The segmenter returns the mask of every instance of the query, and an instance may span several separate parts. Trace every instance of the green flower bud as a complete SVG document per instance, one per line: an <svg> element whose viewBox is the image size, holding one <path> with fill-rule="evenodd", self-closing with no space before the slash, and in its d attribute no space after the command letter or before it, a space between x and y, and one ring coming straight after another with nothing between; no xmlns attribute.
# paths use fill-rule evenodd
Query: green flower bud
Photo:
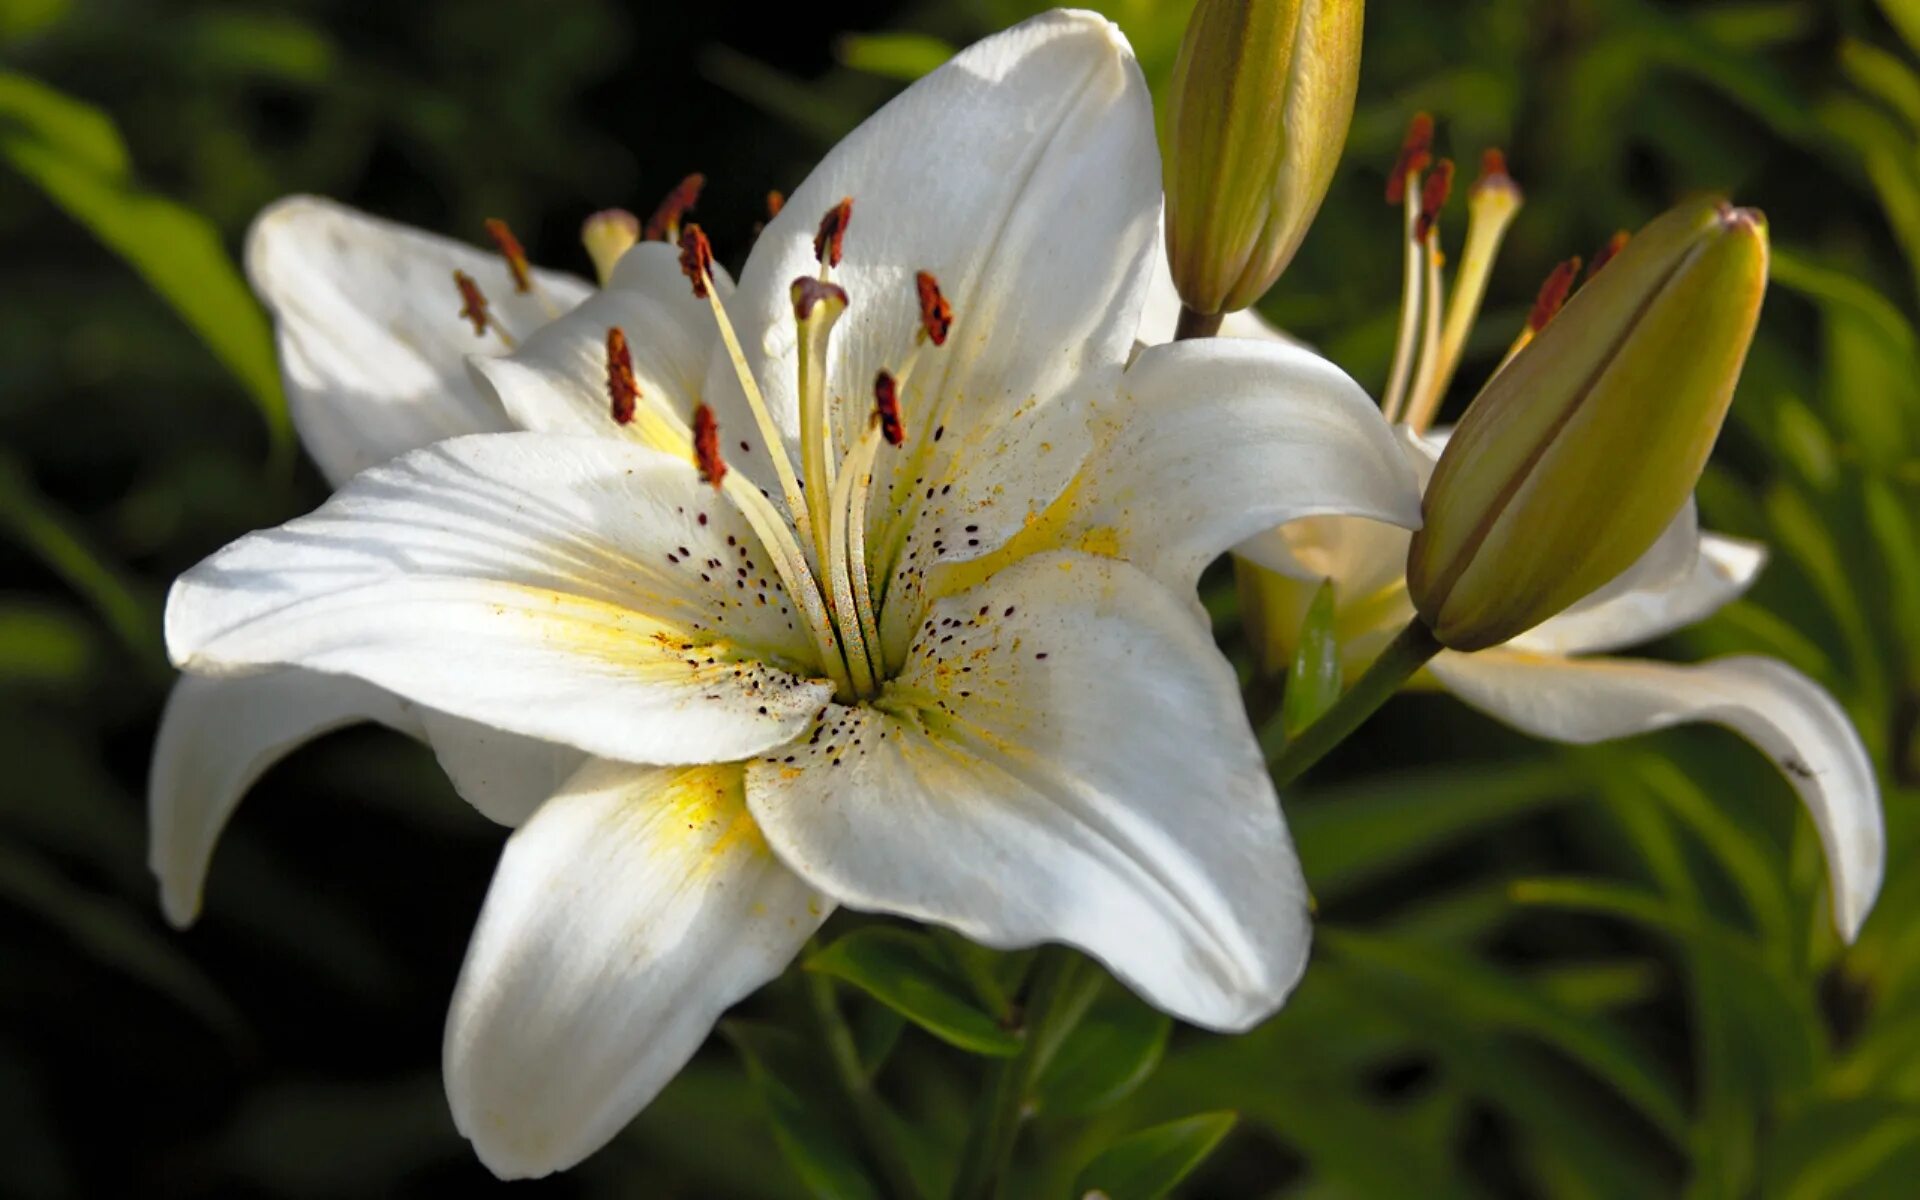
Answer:
<svg viewBox="0 0 1920 1200"><path fill-rule="evenodd" d="M1644 228L1482 389L1447 445L1424 496L1425 526L1411 543L1407 578L1416 609L1442 644L1473 651L1504 642L1560 612L1617 576L1648 550L1692 493L1720 430L1755 329L1767 280L1769 242L1763 216L1711 198L1681 204Z"/></svg>
<svg viewBox="0 0 1920 1200"><path fill-rule="evenodd" d="M1164 151L1168 251L1175 283L1187 308L1210 316L1249 307L1267 290L1289 264L1326 194L1345 141L1355 102L1361 47L1363 0L1198 0L1174 68Z"/></svg>

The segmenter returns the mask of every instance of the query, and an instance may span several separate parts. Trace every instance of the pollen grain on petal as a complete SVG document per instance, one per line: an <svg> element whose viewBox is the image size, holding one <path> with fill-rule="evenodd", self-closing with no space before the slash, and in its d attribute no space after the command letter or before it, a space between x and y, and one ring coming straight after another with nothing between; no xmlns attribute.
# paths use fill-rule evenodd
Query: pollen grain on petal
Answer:
<svg viewBox="0 0 1920 1200"><path fill-rule="evenodd" d="M684 216L695 207L706 181L705 175L697 172L687 176L665 196L647 221L643 231L643 239L650 241L672 241L679 235Z"/></svg>
<svg viewBox="0 0 1920 1200"><path fill-rule="evenodd" d="M528 258L522 245L504 220L497 218L487 218L484 223L485 230L506 262L512 277L515 291L524 294L533 290Z"/></svg>
<svg viewBox="0 0 1920 1200"><path fill-rule="evenodd" d="M796 320L804 322L810 318L819 304L829 302L835 303L844 309L849 303L848 295L839 285L822 280L814 276L802 276L795 279L791 286L790 293Z"/></svg>
<svg viewBox="0 0 1920 1200"><path fill-rule="evenodd" d="M1572 290L1582 262L1578 255L1556 265L1542 286L1527 319L1527 329L1536 334L1547 325L1563 306Z"/></svg>
<svg viewBox="0 0 1920 1200"><path fill-rule="evenodd" d="M680 233L680 268L691 283L694 296L703 299L707 297L712 268L712 250L708 238L697 224L688 223Z"/></svg>
<svg viewBox="0 0 1920 1200"><path fill-rule="evenodd" d="M883 369L876 376L874 387L875 399L875 413L882 435L889 445L897 447L904 443L905 433L899 404L897 381L891 373Z"/></svg>
<svg viewBox="0 0 1920 1200"><path fill-rule="evenodd" d="M1425 112L1418 112L1411 119L1398 156L1389 175L1386 190L1387 203L1398 205L1404 201L1408 180L1422 171L1430 164L1434 125L1432 116Z"/></svg>
<svg viewBox="0 0 1920 1200"><path fill-rule="evenodd" d="M921 322L920 335L937 346L943 346L948 337L953 319L952 307L941 291L936 277L930 272L923 270L916 272L916 283Z"/></svg>
<svg viewBox="0 0 1920 1200"><path fill-rule="evenodd" d="M844 197L823 216L814 240L815 257L823 266L836 267L841 263L846 232L850 221L853 202L851 197Z"/></svg>
<svg viewBox="0 0 1920 1200"><path fill-rule="evenodd" d="M1626 246L1631 236L1627 230L1620 230L1615 232L1601 248L1597 250L1587 270L1586 278L1591 279L1616 255Z"/></svg>
<svg viewBox="0 0 1920 1200"><path fill-rule="evenodd" d="M728 469L722 456L717 421L710 407L704 403L697 406L693 415L693 435L695 455L702 480L719 489Z"/></svg>
<svg viewBox="0 0 1920 1200"><path fill-rule="evenodd" d="M1421 208L1416 224L1415 234L1417 239L1424 241L1434 233L1441 213L1451 193L1455 168L1451 159L1442 158L1435 163L1433 169L1424 179L1421 195Z"/></svg>
<svg viewBox="0 0 1920 1200"><path fill-rule="evenodd" d="M629 346L622 330L617 326L608 328L606 339L606 354L607 386L613 419L617 424L626 425L634 419L640 391L633 367Z"/></svg>
<svg viewBox="0 0 1920 1200"><path fill-rule="evenodd" d="M474 279L463 271L456 269L453 273L453 279L462 301L459 316L471 322L476 336L484 336L490 323L489 307L485 296Z"/></svg>

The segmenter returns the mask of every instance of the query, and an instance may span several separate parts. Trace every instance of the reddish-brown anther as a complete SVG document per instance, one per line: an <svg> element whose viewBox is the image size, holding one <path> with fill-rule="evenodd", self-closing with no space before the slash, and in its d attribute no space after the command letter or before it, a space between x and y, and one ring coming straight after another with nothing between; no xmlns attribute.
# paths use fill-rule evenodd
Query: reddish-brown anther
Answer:
<svg viewBox="0 0 1920 1200"><path fill-rule="evenodd" d="M916 273L916 282L921 320L921 334L936 346L943 346L949 334L953 318L951 305L941 292L937 279L932 273L923 270Z"/></svg>
<svg viewBox="0 0 1920 1200"><path fill-rule="evenodd" d="M698 225L689 223L681 232L679 261L682 270L691 283L694 296L703 299L708 296L708 284L712 269L712 249L707 237Z"/></svg>
<svg viewBox="0 0 1920 1200"><path fill-rule="evenodd" d="M821 264L830 267L837 267L841 261L846 230L850 221L853 202L850 197L845 197L822 217L814 242L815 257Z"/></svg>
<svg viewBox="0 0 1920 1200"><path fill-rule="evenodd" d="M1631 236L1627 230L1620 230L1615 232L1595 254L1588 268L1586 278L1590 279L1600 271L1607 263L1625 247Z"/></svg>
<svg viewBox="0 0 1920 1200"><path fill-rule="evenodd" d="M490 322L488 302L476 282L463 271L456 269L453 273L453 278L462 300L462 306L458 314L472 323L476 336L484 336Z"/></svg>
<svg viewBox="0 0 1920 1200"><path fill-rule="evenodd" d="M505 221L498 218L487 218L484 223L486 231L505 260L511 273L516 293L527 293L533 290L528 258L522 246Z"/></svg>
<svg viewBox="0 0 1920 1200"><path fill-rule="evenodd" d="M670 241L679 233L683 217L695 206L706 181L704 174L694 173L687 176L664 197L644 226L643 241Z"/></svg>
<svg viewBox="0 0 1920 1200"><path fill-rule="evenodd" d="M609 327L606 337L606 362L607 386L611 407L611 415L617 424L625 425L633 421L640 392L627 341L620 327Z"/></svg>
<svg viewBox="0 0 1920 1200"><path fill-rule="evenodd" d="M1421 209L1416 222L1415 233L1416 239L1424 241L1434 233L1440 215L1451 193L1455 169L1451 159L1442 158L1435 165L1424 181L1421 194Z"/></svg>
<svg viewBox="0 0 1920 1200"><path fill-rule="evenodd" d="M1556 266L1543 284L1527 319L1527 330L1536 334L1542 330L1562 308L1571 292L1582 263L1580 256L1574 256Z"/></svg>
<svg viewBox="0 0 1920 1200"><path fill-rule="evenodd" d="M879 421L882 434L888 444L897 447L903 444L905 434L898 400L897 383L892 374L883 369L876 376L874 387L876 415Z"/></svg>
<svg viewBox="0 0 1920 1200"><path fill-rule="evenodd" d="M728 469L721 455L718 425L711 408L704 403L697 406L693 415L693 432L695 456L702 480L714 486L718 490Z"/></svg>
<svg viewBox="0 0 1920 1200"><path fill-rule="evenodd" d="M1409 178L1424 170L1431 161L1431 149L1434 127L1431 115L1420 111L1410 121L1401 149L1388 178L1386 189L1386 201L1397 206L1404 201Z"/></svg>
<svg viewBox="0 0 1920 1200"><path fill-rule="evenodd" d="M769 190L766 196L766 206L767 216L769 220L778 216L784 207L785 199L784 194L777 190Z"/></svg>

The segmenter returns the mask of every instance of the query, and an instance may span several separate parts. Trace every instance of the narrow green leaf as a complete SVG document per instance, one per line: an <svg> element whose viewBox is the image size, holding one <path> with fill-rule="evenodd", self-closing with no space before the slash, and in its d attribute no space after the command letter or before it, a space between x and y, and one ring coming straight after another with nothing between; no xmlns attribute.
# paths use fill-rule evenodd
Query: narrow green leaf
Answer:
<svg viewBox="0 0 1920 1200"><path fill-rule="evenodd" d="M1020 1050L1022 1041L978 1006L967 984L952 972L942 952L924 936L899 928L872 926L856 930L810 956L804 964L807 969L828 974L860 989L934 1035L963 1050L990 1056L1011 1056Z"/></svg>
<svg viewBox="0 0 1920 1200"><path fill-rule="evenodd" d="M1675 1083L1611 1023L1563 1004L1535 984L1489 967L1470 955L1443 951L1403 939L1323 927L1316 932L1320 944L1353 969L1367 972L1386 986L1410 987L1479 1025L1525 1034L1542 1040L1605 1081L1655 1125L1678 1142L1685 1139L1687 1123Z"/></svg>
<svg viewBox="0 0 1920 1200"><path fill-rule="evenodd" d="M936 37L912 33L859 34L850 32L839 39L835 47L837 57L846 67L902 82L913 82L945 63L956 52L951 44Z"/></svg>
<svg viewBox="0 0 1920 1200"><path fill-rule="evenodd" d="M1879 6L1889 21L1899 33L1914 53L1920 54L1920 0L1879 0Z"/></svg>
<svg viewBox="0 0 1920 1200"><path fill-rule="evenodd" d="M1335 626L1336 606L1333 580L1325 579L1316 592L1301 623L1294 657L1287 678L1282 707L1282 725L1287 736L1291 739L1326 712L1339 697L1343 682L1339 642Z"/></svg>
<svg viewBox="0 0 1920 1200"><path fill-rule="evenodd" d="M1762 1164L1768 1184L1765 1194L1785 1200L1816 1200L1836 1196L1907 1196L1913 1194L1915 1154L1920 1154L1920 1107L1910 1099L1880 1096L1859 1096L1825 1101L1800 1112L1767 1140Z"/></svg>
<svg viewBox="0 0 1920 1200"><path fill-rule="evenodd" d="M1199 1166L1234 1127L1238 1117L1229 1111L1196 1115L1135 1132L1115 1142L1083 1169L1074 1186L1074 1194L1088 1200L1160 1200Z"/></svg>
<svg viewBox="0 0 1920 1200"><path fill-rule="evenodd" d="M852 1132L849 1121L838 1120L820 1098L801 1091L800 1081L819 1081L830 1077L824 1064L811 1063L802 1040L781 1030L746 1022L726 1021L719 1028L740 1055L759 1098L766 1111L782 1154L811 1194L821 1200L880 1200L881 1192L867 1172L856 1149L841 1136Z"/></svg>
<svg viewBox="0 0 1920 1200"><path fill-rule="evenodd" d="M1508 819L1581 797L1585 785L1579 773L1564 759L1542 761L1489 763L1391 773L1311 793L1289 805L1288 819L1315 893L1324 900L1353 890L1416 859Z"/></svg>
<svg viewBox="0 0 1920 1200"><path fill-rule="evenodd" d="M1033 1089L1036 1111L1051 1116L1085 1116L1104 1110L1129 1095L1150 1077L1162 1058L1171 1027L1171 1019L1111 983L1101 989L1090 1008L1067 1036Z"/></svg>
<svg viewBox="0 0 1920 1200"><path fill-rule="evenodd" d="M291 446L291 428L268 323L209 221L186 207L135 186L129 178L125 149L106 116L17 75L0 72L0 157L134 269L182 318L251 395L267 424L277 450Z"/></svg>
<svg viewBox="0 0 1920 1200"><path fill-rule="evenodd" d="M1843 72L1857 86L1874 96L1901 116L1914 130L1920 130L1920 80L1900 58L1868 43L1847 37L1840 44L1839 60Z"/></svg>

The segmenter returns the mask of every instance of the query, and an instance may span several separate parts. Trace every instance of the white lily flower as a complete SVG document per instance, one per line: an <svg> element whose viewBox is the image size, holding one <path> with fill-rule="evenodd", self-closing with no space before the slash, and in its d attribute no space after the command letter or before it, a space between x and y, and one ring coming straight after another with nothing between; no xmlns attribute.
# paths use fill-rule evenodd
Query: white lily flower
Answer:
<svg viewBox="0 0 1920 1200"><path fill-rule="evenodd" d="M1781 661L1740 655L1692 665L1604 656L1615 650L1661 637L1706 617L1743 593L1766 562L1763 545L1701 531L1690 503L1650 550L1621 576L1564 612L1501 646L1469 654L1444 650L1430 662L1425 676L1475 707L1533 736L1582 745L1699 721L1727 726L1768 755L1800 796L1818 832L1828 864L1835 926L1851 942L1872 906L1884 872L1885 838L1876 775L1860 738L1838 703L1815 682ZM1356 678L1414 614L1405 579L1410 533L1378 523L1335 517L1296 522L1242 545L1241 553L1271 570L1257 585L1275 654L1290 655L1292 640L1322 579L1333 580L1338 635L1348 678ZM1400 427L1404 450L1424 482L1433 470L1448 431L1420 434Z"/></svg>
<svg viewBox="0 0 1920 1200"><path fill-rule="evenodd" d="M336 487L363 469L448 437L514 429L490 387L470 375L469 355L502 353L592 292L590 284L559 272L532 271L526 292L515 288L510 264L499 255L362 214L323 199L296 195L263 211L248 232L245 261L251 283L275 316L283 379L295 429L325 478ZM160 882L163 910L177 926L197 917L208 861L220 832L251 783L287 753L331 730L370 720L430 742L462 795L493 820L515 826L585 759L578 752L509 735L422 709L380 689L354 680L291 668L233 679L188 675L177 683L162 717L149 778L150 865ZM492 300L490 320L478 330L461 318L456 273L478 282Z"/></svg>
<svg viewBox="0 0 1920 1200"><path fill-rule="evenodd" d="M1123 38L1098 15L1055 11L977 44L903 93L832 152L759 238L736 290L709 275L697 232L683 242L698 300L664 246L629 250L606 290L478 369L522 433L454 438L362 473L315 514L240 540L181 578L168 603L168 647L184 670L241 682L290 668L320 673L474 728L593 755L510 838L456 989L444 1050L455 1121L496 1174L531 1177L571 1165L603 1144L677 1072L725 1007L781 971L836 903L941 923L993 947L1062 941L1091 953L1157 1005L1209 1028L1244 1029L1278 1007L1305 965L1306 890L1231 671L1197 614L1193 582L1220 550L1277 523L1328 513L1415 524L1418 489L1380 415L1351 379L1302 349L1263 341L1189 342L1132 352L1159 234L1159 171L1147 90ZM845 198L855 206L843 252L810 224Z"/></svg>

